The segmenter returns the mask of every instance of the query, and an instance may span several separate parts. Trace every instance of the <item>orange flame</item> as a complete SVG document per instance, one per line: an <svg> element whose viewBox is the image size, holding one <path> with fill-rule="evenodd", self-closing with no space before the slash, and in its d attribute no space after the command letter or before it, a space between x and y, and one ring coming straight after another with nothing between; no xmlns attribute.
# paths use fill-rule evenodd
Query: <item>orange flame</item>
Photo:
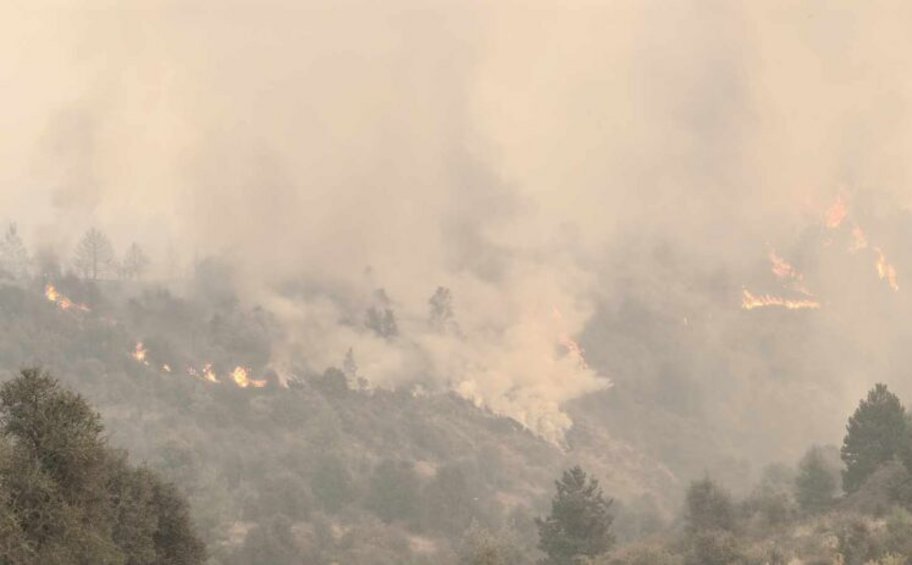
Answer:
<svg viewBox="0 0 912 565"><path fill-rule="evenodd" d="M802 280L801 274L789 263L775 252L775 250L771 250L769 253L769 258L772 264L772 272L779 280L788 279Z"/></svg>
<svg viewBox="0 0 912 565"><path fill-rule="evenodd" d="M206 380L213 383L220 383L216 376L212 367L212 363L205 363L202 373L202 377Z"/></svg>
<svg viewBox="0 0 912 565"><path fill-rule="evenodd" d="M846 217L848 213L846 202L840 195L832 206L826 211L824 220L827 228L832 229L838 228Z"/></svg>
<svg viewBox="0 0 912 565"><path fill-rule="evenodd" d="M884 254L880 248L872 248L878 257L875 265L878 275L881 280L886 280L891 289L895 291L899 290L896 271L894 267L886 259Z"/></svg>
<svg viewBox="0 0 912 565"><path fill-rule="evenodd" d="M264 380L250 379L248 375L248 370L242 366L238 366L232 371L231 376L235 383L241 388L246 388L250 386L257 388L261 388L266 386L268 383Z"/></svg>
<svg viewBox="0 0 912 565"><path fill-rule="evenodd" d="M569 336L569 334L561 333L558 337L558 341L577 362L580 368L584 370L589 370L589 365L585 358L583 350L578 343ZM553 313L556 320L560 322L563 320L562 314L557 307L553 307Z"/></svg>
<svg viewBox="0 0 912 565"><path fill-rule="evenodd" d="M45 290L45 295L48 300L56 304L60 309L65 311L74 308L86 312L90 311L89 307L83 304L75 303L63 295L58 292L54 285L50 284L47 284Z"/></svg>
<svg viewBox="0 0 912 565"><path fill-rule="evenodd" d="M770 250L768 257L772 265L771 269L776 278L783 282L787 282L792 289L808 296L812 296L812 293L805 287L803 274L799 272L796 268L776 253L775 250Z"/></svg>
<svg viewBox="0 0 912 565"><path fill-rule="evenodd" d="M148 360L146 359L148 351L144 346L142 342L137 342L131 355L136 361L145 365L148 366L149 364Z"/></svg>
<svg viewBox="0 0 912 565"><path fill-rule="evenodd" d="M864 249L868 248L868 241L865 233L859 225L855 224L852 230L852 235L853 241L849 248L849 252L854 253Z"/></svg>
<svg viewBox="0 0 912 565"><path fill-rule="evenodd" d="M746 289L742 290L742 309L747 310L751 310L764 307L782 307L790 310L807 309L817 309L821 306L818 301L811 299L788 299L767 294L761 295L755 295Z"/></svg>

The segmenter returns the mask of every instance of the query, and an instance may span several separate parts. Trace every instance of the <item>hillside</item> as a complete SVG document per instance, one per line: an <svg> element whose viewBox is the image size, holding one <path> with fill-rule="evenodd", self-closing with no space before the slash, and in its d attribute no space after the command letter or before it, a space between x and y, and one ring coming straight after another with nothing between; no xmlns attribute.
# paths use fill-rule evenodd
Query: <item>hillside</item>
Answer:
<svg viewBox="0 0 912 565"><path fill-rule="evenodd" d="M269 555L272 563L330 562L387 563L452 562L465 529L474 521L490 529L514 529L528 551L536 546L533 519L548 501L552 479L567 465L581 460L604 480L604 485L660 520L675 509L661 494L678 490L675 477L661 464L582 420L561 446L546 442L515 424L450 393L427 393L418 388L387 390L350 388L341 370L295 376L283 384L265 364L269 357L270 316L260 308L245 310L232 301L213 303L180 297L161 288L117 284L93 285L70 279L57 284L57 292L76 305L65 309L46 297L43 284L0 286L0 353L7 378L21 366L42 365L97 406L106 421L111 445L128 447L136 460L150 465L186 492L215 563L248 563L251 555ZM259 385L242 388L228 376L234 366L245 366ZM204 366L209 363L218 383L206 380ZM631 510L630 533L635 535L637 510ZM137 360L137 341L142 341L143 357Z"/></svg>

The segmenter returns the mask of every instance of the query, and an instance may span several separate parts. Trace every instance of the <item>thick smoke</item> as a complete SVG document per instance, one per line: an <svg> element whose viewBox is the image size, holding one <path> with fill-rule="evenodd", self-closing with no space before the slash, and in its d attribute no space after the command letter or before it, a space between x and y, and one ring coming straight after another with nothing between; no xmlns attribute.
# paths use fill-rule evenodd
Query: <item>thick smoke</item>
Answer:
<svg viewBox="0 0 912 565"><path fill-rule="evenodd" d="M68 250L85 227L98 224L124 245L138 239L157 259L157 277L173 276L167 256L187 266L200 257L217 256L231 264L242 299L271 309L287 328L273 355L276 368L339 366L349 348L372 386L423 385L454 390L555 440L571 425L562 404L608 385L612 370L658 372L658 364L608 358L607 351L629 352L592 338L583 343L597 360L589 369L566 345L566 339L599 334L596 312L618 310L631 295L704 331L687 343L695 349L735 349L727 361L693 363L733 420L757 398L756 379L789 362L763 351L737 348L731 328L743 323L736 293L774 246L801 257L803 237L839 192L860 205L885 250L899 250L899 233L874 226L889 215L868 202L886 202L897 211L908 206L910 132L906 78L912 69L908 6L809 3L631 2L486 6L480 3L147 2L130 11L88 1L23 12L4 9L0 55L5 80L0 203L37 244ZM812 336L804 354L837 373L824 412L841 414L867 385L879 361L863 366L860 359L896 359L880 347L893 328L875 315L859 314L849 331L869 344L864 355L842 360L817 320L804 327ZM851 301L835 262L807 260L801 266L820 294ZM365 310L374 307L381 287L397 317L398 336L381 336L364 327ZM442 332L428 324L428 300L439 285L452 290L454 326ZM776 410L787 387L764 387L756 411ZM673 264L655 250L665 246L682 262Z"/></svg>

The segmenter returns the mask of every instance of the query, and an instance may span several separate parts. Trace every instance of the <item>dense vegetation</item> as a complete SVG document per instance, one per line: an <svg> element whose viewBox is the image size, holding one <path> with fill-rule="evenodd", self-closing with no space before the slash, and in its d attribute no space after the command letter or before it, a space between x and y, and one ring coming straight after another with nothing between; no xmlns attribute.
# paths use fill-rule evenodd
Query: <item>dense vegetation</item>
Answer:
<svg viewBox="0 0 912 565"><path fill-rule="evenodd" d="M89 474L95 483L53 474L55 455L38 484L53 484L59 501L45 514L64 529L35 537L20 514L6 522L4 551L11 562L69 562L62 555L85 555L85 562L193 562L202 556L178 490L186 494L192 519L208 549L208 562L228 565L252 563L447 563L486 564L595 562L617 564L835 562L895 562L912 551L912 461L907 412L886 386L875 386L850 419L843 447L813 446L793 465L770 465L750 489L731 477L748 475L744 461L726 458L715 434L681 406L690 396L662 408L637 398L647 380L587 398L568 407L576 423L561 446L545 442L509 419L498 417L453 394L424 392L415 379L393 390L371 389L360 382L356 352L351 351L333 368L316 373L298 366L284 385L271 369L272 345L283 330L266 309L240 304L219 262L201 261L193 277L170 284L139 282L146 261L137 247L116 263L104 238L95 234L76 250L80 272L71 273L51 256L37 257L20 269L25 253L11 229L2 254L8 277L0 287L0 358L9 391L26 382L43 383L76 407L87 424L68 427L67 445L94 446L83 463L105 471ZM379 300L363 317L369 330L393 339L400 330L388 300ZM431 325L453 324L452 295L442 286L431 294ZM21 461L23 424L12 424L3 443L4 469ZM18 376L18 367L46 366L65 386L85 396L105 418L106 436L87 404L35 370ZM226 375L241 364L266 384L260 388L234 386ZM64 308L43 295L49 282L76 307ZM209 364L221 382L209 382L198 372ZM133 468L116 448L127 448L141 467ZM98 501L99 486L121 494ZM144 357L135 358L139 341Z"/></svg>
<svg viewBox="0 0 912 565"><path fill-rule="evenodd" d="M100 418L81 397L61 388L54 379L36 369L27 369L0 389L0 562L20 564L57 564L82 563L103 564L196 565L205 561L205 548L194 532L186 503L173 486L148 469L130 466L125 453L106 447Z"/></svg>
<svg viewBox="0 0 912 565"><path fill-rule="evenodd" d="M640 540L594 561L614 565L664 564L697 565L815 563L839 563L849 565L890 565L908 563L912 553L912 463L909 457L912 440L910 418L897 397L884 384L877 384L860 403L858 409L849 419L839 462L834 448L811 447L795 469L771 467L749 497L739 501L709 477L690 483L678 526L649 540Z"/></svg>

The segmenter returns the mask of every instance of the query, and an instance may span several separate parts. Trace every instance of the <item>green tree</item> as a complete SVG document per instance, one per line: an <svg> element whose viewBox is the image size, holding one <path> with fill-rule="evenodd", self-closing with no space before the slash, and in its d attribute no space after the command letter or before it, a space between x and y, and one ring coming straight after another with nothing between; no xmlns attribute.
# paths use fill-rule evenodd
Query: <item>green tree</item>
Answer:
<svg viewBox="0 0 912 565"><path fill-rule="evenodd" d="M467 476L463 469L454 464L448 464L441 467L425 489L425 500L423 506L427 512L426 522L430 527L445 533L458 534L465 531L467 527L471 524L476 510L473 503L474 496Z"/></svg>
<svg viewBox="0 0 912 565"><path fill-rule="evenodd" d="M415 517L418 505L419 479L412 464L408 462L396 461L387 459L377 465L370 479L368 499L368 507L382 520L387 523L397 520L409 521Z"/></svg>
<svg viewBox="0 0 912 565"><path fill-rule="evenodd" d="M688 532L692 534L698 532L713 530L729 531L734 529L735 512L734 505L728 493L722 489L707 476L702 480L691 483L686 495L685 521Z"/></svg>
<svg viewBox="0 0 912 565"><path fill-rule="evenodd" d="M156 518L153 536L156 552L156 563L172 565L195 565L205 562L207 554L205 546L198 537L191 521L189 505L172 484L156 480L152 485L151 511Z"/></svg>
<svg viewBox="0 0 912 565"><path fill-rule="evenodd" d="M110 241L104 233L95 228L90 228L83 236L76 248L73 261L74 266L79 274L85 279L97 280L109 272L114 264L114 252Z"/></svg>
<svg viewBox="0 0 912 565"><path fill-rule="evenodd" d="M323 457L317 464L311 479L311 489L316 499L327 512L335 513L355 498L355 489L351 475L342 461L335 457Z"/></svg>
<svg viewBox="0 0 912 565"><path fill-rule="evenodd" d="M817 446L812 446L803 457L799 464L799 473L795 481L796 491L796 498L802 510L809 513L818 513L827 509L832 505L837 489L837 478L834 470L828 463L821 448Z"/></svg>
<svg viewBox="0 0 912 565"><path fill-rule="evenodd" d="M904 408L898 398L883 384L877 384L860 403L856 411L848 420L847 431L841 450L841 456L846 466L842 473L844 490L849 493L855 492L879 466L903 454L906 445L908 428Z"/></svg>
<svg viewBox="0 0 912 565"><path fill-rule="evenodd" d="M550 515L535 520L539 533L539 548L548 555L547 563L558 565L570 564L605 553L614 545L615 539L611 529L613 517L609 510L614 500L605 498L597 480L587 475L578 465L564 472L560 480L555 482L557 492L552 499Z"/></svg>
<svg viewBox="0 0 912 565"><path fill-rule="evenodd" d="M205 561L205 549L193 530L186 503L172 487L147 470L133 468L126 462L126 454L107 447L102 437L103 429L99 415L78 395L64 389L52 377L36 369L28 369L0 387L0 542L0 563L70 564L75 563L142 565L195 565Z"/></svg>

